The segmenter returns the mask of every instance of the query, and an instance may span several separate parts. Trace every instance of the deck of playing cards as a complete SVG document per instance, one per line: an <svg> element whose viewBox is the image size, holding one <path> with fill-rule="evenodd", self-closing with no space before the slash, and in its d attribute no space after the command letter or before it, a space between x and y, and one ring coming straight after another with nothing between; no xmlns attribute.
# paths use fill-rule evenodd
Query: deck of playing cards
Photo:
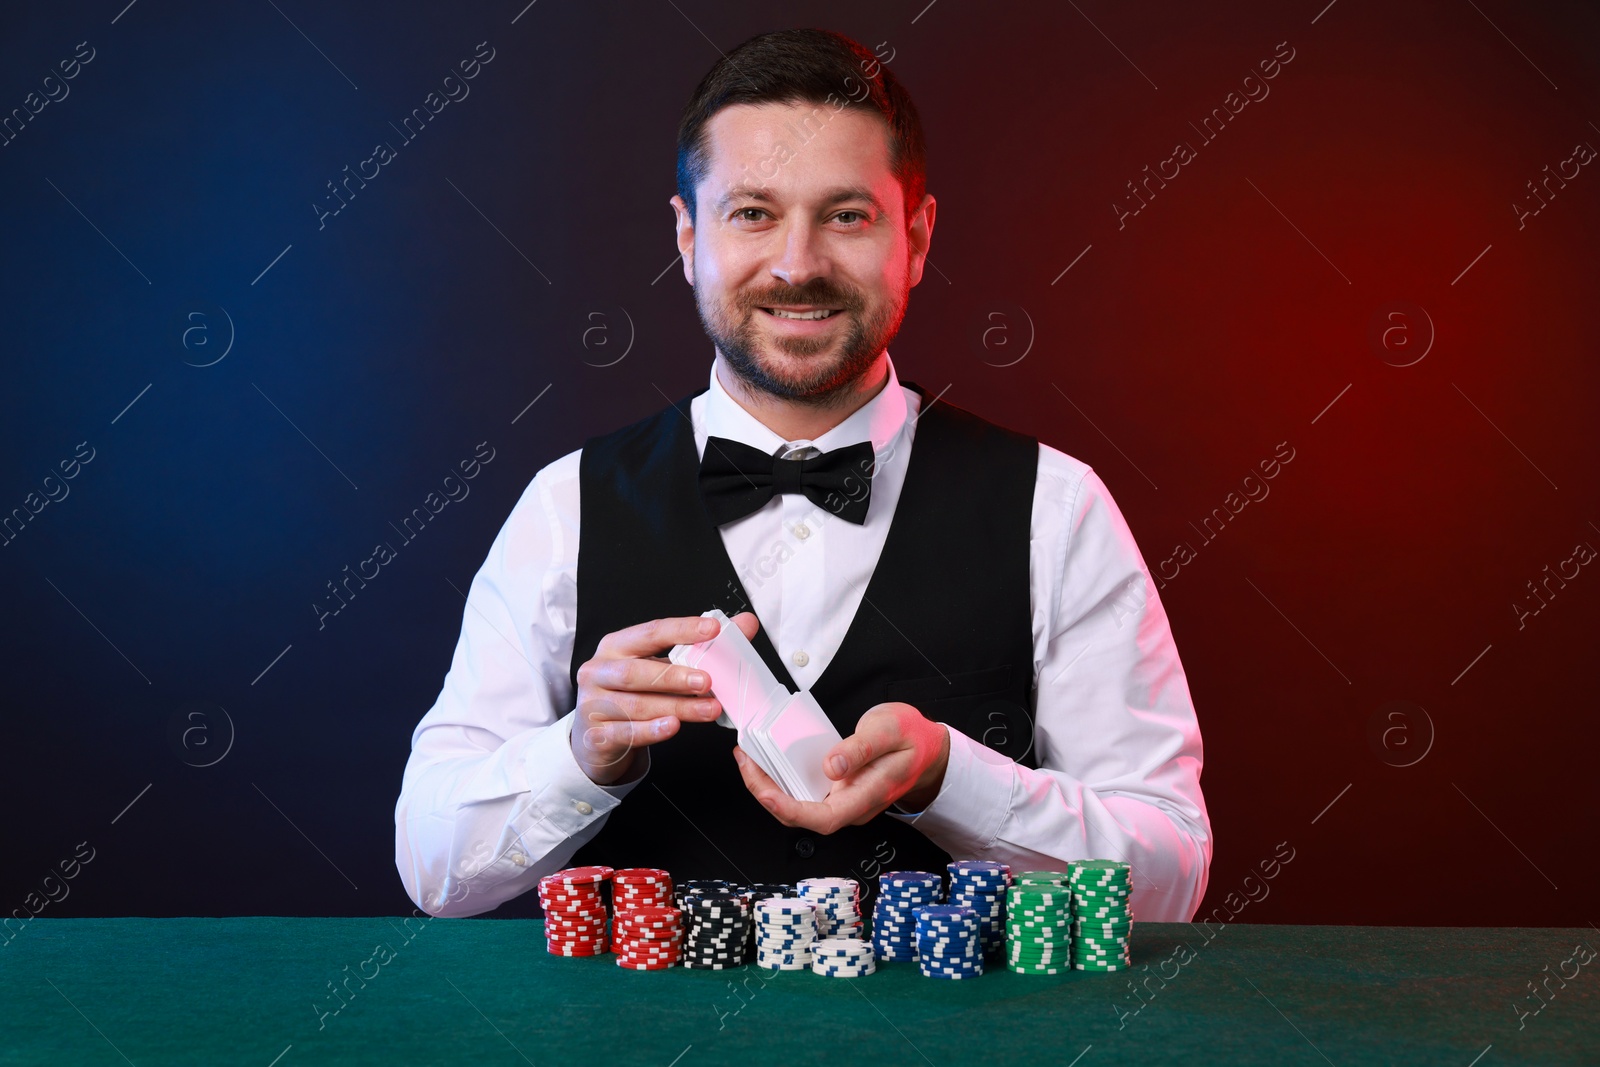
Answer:
<svg viewBox="0 0 1600 1067"><path fill-rule="evenodd" d="M823 771L823 758L842 736L807 690L791 694L785 685L776 679L747 638L722 610L713 608L702 615L717 620L721 626L719 634L698 643L675 646L668 654L669 661L704 671L710 676L712 693L722 705L723 713L716 722L737 731L739 745L789 796L806 801L822 801L833 784Z"/></svg>

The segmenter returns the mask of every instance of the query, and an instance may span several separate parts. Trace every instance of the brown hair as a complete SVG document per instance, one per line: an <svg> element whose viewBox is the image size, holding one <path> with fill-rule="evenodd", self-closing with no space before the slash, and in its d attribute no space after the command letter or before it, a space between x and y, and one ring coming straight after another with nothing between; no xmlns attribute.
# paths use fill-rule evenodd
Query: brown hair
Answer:
<svg viewBox="0 0 1600 1067"><path fill-rule="evenodd" d="M845 35L817 28L793 28L761 34L744 42L714 65L698 85L682 114L678 133L677 192L688 206L692 221L696 214L695 188L708 170L707 122L721 109L737 104L806 103L878 112L889 126L889 166L903 189L906 223L925 194L925 147L919 116L908 92L875 54Z"/></svg>

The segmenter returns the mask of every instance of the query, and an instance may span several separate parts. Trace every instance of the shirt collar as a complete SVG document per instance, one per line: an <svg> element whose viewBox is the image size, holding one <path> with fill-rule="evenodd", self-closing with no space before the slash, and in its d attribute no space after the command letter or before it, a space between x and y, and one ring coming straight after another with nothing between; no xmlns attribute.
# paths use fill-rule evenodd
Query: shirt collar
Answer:
<svg viewBox="0 0 1600 1067"><path fill-rule="evenodd" d="M787 441L745 409L725 390L715 372L720 356L713 360L703 416L704 434L728 438L757 448L770 455L784 445L810 444L823 452L869 440L875 453L883 453L891 441L899 435L907 421L908 405L891 357L885 349L887 380L884 386L872 399L818 438Z"/></svg>

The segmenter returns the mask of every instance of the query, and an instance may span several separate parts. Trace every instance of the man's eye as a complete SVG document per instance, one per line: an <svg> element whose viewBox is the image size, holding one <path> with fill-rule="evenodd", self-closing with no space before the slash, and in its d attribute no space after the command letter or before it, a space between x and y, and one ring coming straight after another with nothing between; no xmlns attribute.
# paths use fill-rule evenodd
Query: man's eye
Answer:
<svg viewBox="0 0 1600 1067"><path fill-rule="evenodd" d="M858 219L865 220L866 217L864 213L852 210L848 210L839 213L835 218L841 221L846 221L843 216L854 216Z"/></svg>
<svg viewBox="0 0 1600 1067"><path fill-rule="evenodd" d="M734 214L736 219L741 219L745 221L757 221L754 219L745 218L746 214L752 212L759 214L765 214L764 209L754 208L737 209Z"/></svg>

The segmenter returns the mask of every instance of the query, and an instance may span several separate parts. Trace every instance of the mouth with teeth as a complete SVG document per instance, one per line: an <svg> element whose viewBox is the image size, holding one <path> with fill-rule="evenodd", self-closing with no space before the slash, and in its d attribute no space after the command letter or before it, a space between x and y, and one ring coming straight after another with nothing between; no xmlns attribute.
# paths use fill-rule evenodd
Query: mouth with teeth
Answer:
<svg viewBox="0 0 1600 1067"><path fill-rule="evenodd" d="M842 309L828 308L821 308L806 310L791 310L779 308L763 307L759 309L770 317L793 321L822 321L838 315L842 313Z"/></svg>

